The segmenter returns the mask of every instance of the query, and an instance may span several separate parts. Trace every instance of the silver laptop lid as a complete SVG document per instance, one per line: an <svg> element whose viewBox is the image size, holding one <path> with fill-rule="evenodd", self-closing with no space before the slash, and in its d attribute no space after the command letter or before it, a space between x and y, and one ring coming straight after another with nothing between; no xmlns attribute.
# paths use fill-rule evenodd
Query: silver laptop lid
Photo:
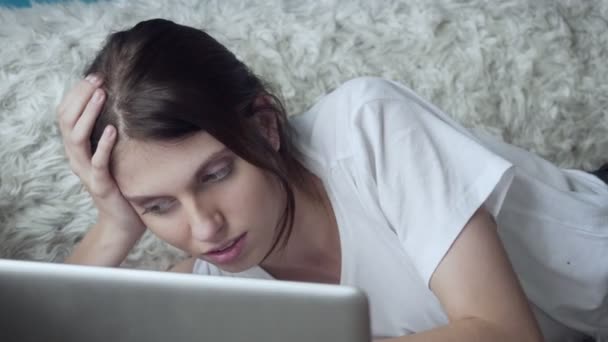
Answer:
<svg viewBox="0 0 608 342"><path fill-rule="evenodd" d="M0 341L84 341L88 342L127 341L165 342L192 341L234 342L244 341L285 342L323 341L342 342L369 342L371 338L367 297L361 291L350 287L307 283L207 276L136 270L69 265L10 260L0 260Z"/></svg>

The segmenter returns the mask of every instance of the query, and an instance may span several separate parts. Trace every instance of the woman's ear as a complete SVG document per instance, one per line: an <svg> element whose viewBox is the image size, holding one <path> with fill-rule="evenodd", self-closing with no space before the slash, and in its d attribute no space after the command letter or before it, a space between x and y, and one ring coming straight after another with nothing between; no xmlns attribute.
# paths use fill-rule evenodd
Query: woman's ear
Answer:
<svg viewBox="0 0 608 342"><path fill-rule="evenodd" d="M280 139L277 121L277 116L275 112L270 110L262 110L254 112L253 118L261 133L268 141L276 152L280 147ZM254 102L254 108L267 108L273 105L269 96L259 95Z"/></svg>

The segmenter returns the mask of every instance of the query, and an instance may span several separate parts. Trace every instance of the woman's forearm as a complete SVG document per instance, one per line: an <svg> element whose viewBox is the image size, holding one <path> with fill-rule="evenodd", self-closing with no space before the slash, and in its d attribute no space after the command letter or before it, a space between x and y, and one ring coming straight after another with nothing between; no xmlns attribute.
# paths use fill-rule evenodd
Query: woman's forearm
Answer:
<svg viewBox="0 0 608 342"><path fill-rule="evenodd" d="M63 263L96 266L117 267L123 262L132 247L141 236L137 234L129 234L128 232L109 228L98 223L89 229L80 243L76 245L71 254L64 261Z"/></svg>
<svg viewBox="0 0 608 342"><path fill-rule="evenodd" d="M521 332L513 331L505 331L496 325L477 318L472 318L455 321L447 325L416 334L387 339L375 340L378 342L435 342L484 342L488 341L499 342L510 342L514 341L523 342L543 342L532 336L522 336Z"/></svg>

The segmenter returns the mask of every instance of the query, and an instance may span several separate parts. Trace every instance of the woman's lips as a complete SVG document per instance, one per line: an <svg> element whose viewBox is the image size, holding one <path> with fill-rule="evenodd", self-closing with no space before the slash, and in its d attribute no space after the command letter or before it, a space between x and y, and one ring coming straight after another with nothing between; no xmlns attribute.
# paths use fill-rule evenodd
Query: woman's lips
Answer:
<svg viewBox="0 0 608 342"><path fill-rule="evenodd" d="M241 254L245 244L246 233L244 233L229 244L227 248L219 251L213 251L203 254L205 258L212 262L216 264L225 264L230 263L236 260Z"/></svg>

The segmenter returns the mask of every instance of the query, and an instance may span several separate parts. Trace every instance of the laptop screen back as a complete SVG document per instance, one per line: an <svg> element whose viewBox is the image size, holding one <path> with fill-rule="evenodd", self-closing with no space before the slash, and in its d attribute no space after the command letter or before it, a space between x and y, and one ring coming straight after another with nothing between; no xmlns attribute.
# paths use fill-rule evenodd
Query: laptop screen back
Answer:
<svg viewBox="0 0 608 342"><path fill-rule="evenodd" d="M205 276L198 275L6 260L0 260L0 341L85 341L89 342L126 341L166 342L191 341L236 342L240 341L343 342L367 342L371 341L368 301L362 292L349 287L307 283Z"/></svg>

